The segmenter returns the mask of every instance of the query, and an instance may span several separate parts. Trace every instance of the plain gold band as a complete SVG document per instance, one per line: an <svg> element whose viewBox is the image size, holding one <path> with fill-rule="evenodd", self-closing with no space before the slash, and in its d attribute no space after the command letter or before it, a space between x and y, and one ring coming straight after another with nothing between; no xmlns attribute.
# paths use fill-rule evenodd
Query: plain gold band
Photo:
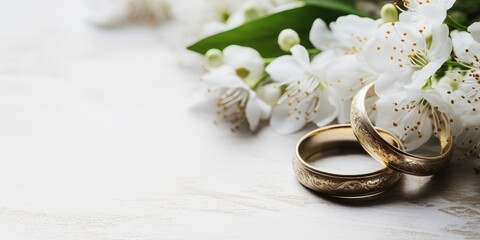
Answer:
<svg viewBox="0 0 480 240"><path fill-rule="evenodd" d="M351 125L346 124L334 125L315 130L307 134L298 142L293 159L293 168L299 182L306 187L317 192L340 198L361 198L379 194L389 190L392 186L396 184L401 177L401 173L391 169L386 166L380 170L370 173L354 175L346 175L323 172L311 166L307 161L314 155L334 149L349 149L353 148L362 149L352 130ZM379 129L379 131L391 144L401 146L400 141L393 135L383 130Z"/></svg>
<svg viewBox="0 0 480 240"><path fill-rule="evenodd" d="M375 129L373 125L369 119L364 100L368 97L375 97L374 84L373 82L360 90L354 98L351 107L351 122L353 130L360 143L371 156L378 160L383 161L390 167L407 174L421 176L427 176L432 175L442 169L451 158L453 151L453 142L451 134L444 131L438 133L441 149L439 156L429 157L418 156L404 151L384 140ZM447 121L442 121L442 124L446 124ZM444 129L446 127L440 126Z"/></svg>

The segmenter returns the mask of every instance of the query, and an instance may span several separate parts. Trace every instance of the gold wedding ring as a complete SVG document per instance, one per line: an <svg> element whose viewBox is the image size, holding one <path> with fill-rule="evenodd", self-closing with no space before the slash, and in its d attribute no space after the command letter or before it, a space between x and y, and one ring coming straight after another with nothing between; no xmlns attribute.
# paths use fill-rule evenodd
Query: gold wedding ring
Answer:
<svg viewBox="0 0 480 240"><path fill-rule="evenodd" d="M374 89L374 83L371 83L360 90L354 98L351 107L351 122L353 130L360 143L371 156L378 160L383 161L390 167L407 174L421 176L427 176L432 175L440 170L444 167L451 157L453 152L453 142L451 134L444 131L437 132L441 148L440 155L435 157L419 156L406 152L394 145L384 140L375 129L368 116L365 104L365 99L376 96ZM440 126L443 130L447 121L440 121Z"/></svg>
<svg viewBox="0 0 480 240"><path fill-rule="evenodd" d="M315 130L307 134L298 142L293 159L293 167L296 175L301 184L310 189L330 196L342 198L363 198L377 195L386 191L396 184L401 177L401 173L386 167L374 172L355 175L347 175L330 173L322 171L313 167L310 163L313 156L322 157L322 153L326 153L331 150L345 151L354 148L363 150L354 134L350 124L344 124L340 125L333 125ZM394 146L402 147L400 141L393 135L383 130L378 129L380 135L386 138L385 142Z"/></svg>

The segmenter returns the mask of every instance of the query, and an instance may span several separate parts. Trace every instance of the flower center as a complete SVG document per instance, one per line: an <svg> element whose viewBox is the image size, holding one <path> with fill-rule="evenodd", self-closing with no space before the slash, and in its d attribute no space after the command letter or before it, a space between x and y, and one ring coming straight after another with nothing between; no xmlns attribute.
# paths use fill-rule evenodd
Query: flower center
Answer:
<svg viewBox="0 0 480 240"><path fill-rule="evenodd" d="M423 133L425 124L432 124L433 128L433 135L437 136L442 132L450 133L450 125L454 120L447 114L438 111L438 107L432 106L430 102L423 98L418 100L409 102L399 103L394 101L394 111L400 113L392 123L392 126L398 131L400 140L404 143L409 136L413 134L419 139L430 136Z"/></svg>
<svg viewBox="0 0 480 240"><path fill-rule="evenodd" d="M475 70L473 69L469 71L468 76L474 78L477 83L480 84L480 73L479 73Z"/></svg>
<svg viewBox="0 0 480 240"><path fill-rule="evenodd" d="M452 79L448 82L452 89L453 90L454 90L458 89L459 85L457 81L454 79Z"/></svg>
<svg viewBox="0 0 480 240"><path fill-rule="evenodd" d="M229 14L228 10L222 10L224 11L220 12L220 22L222 23L226 23L230 17L230 12Z"/></svg>
<svg viewBox="0 0 480 240"><path fill-rule="evenodd" d="M250 73L251 72L247 69L242 67L240 68L235 69L235 71L237 75L238 76L242 79L244 79L248 77Z"/></svg>
<svg viewBox="0 0 480 240"><path fill-rule="evenodd" d="M262 10L255 6L250 6L245 9L244 10L244 15L245 21L248 21L261 16L262 14Z"/></svg>
<svg viewBox="0 0 480 240"><path fill-rule="evenodd" d="M303 79L291 83L287 86L285 94L281 96L278 102L281 103L287 101L292 110L288 112L288 116L295 115L296 119L298 120L302 119L303 121L308 122L312 120L315 116L318 111L320 104L320 99L318 95L318 90L323 88L323 84L321 80L315 75L308 72Z"/></svg>
<svg viewBox="0 0 480 240"><path fill-rule="evenodd" d="M424 51L417 51L406 56L409 58L410 62L411 65L414 70L419 70L421 69L429 63L429 60L426 52Z"/></svg>
<svg viewBox="0 0 480 240"><path fill-rule="evenodd" d="M231 131L234 131L238 129L245 118L245 108L249 97L249 93L246 89L240 88L235 88L233 89L229 89L224 92L219 99L217 105L217 114L224 120L232 123Z"/></svg>

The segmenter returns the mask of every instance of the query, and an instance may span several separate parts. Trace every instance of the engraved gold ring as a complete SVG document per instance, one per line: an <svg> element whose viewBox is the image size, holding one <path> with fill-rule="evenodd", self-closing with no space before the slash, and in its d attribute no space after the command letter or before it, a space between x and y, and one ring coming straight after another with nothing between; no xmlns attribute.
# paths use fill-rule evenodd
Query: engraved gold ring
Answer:
<svg viewBox="0 0 480 240"><path fill-rule="evenodd" d="M439 131L438 136L440 144L440 154L434 157L420 156L406 152L394 145L384 140L375 129L368 116L365 104L365 99L376 96L374 89L374 82L362 88L353 99L351 110L351 122L353 130L360 143L369 154L376 159L384 162L390 167L401 172L412 175L421 176L427 176L432 175L442 169L447 163L451 157L453 152L453 140L451 134L444 131ZM446 120L440 122L440 127L445 129Z"/></svg>
<svg viewBox="0 0 480 240"><path fill-rule="evenodd" d="M365 153L354 134L350 124L343 124L339 125L333 125L315 130L307 134L298 142L293 159L293 168L297 178L302 185L314 191L334 197L343 198L361 198L373 196L380 194L388 190L397 183L402 174L390 168L386 167L385 163L381 162L385 167L377 171L369 173L354 175L348 175L331 173L322 171L314 167L311 164L313 156L321 158L331 150L343 151L353 149L359 149ZM377 129L380 135L384 137L388 143L395 146L402 147L401 142L393 135L381 129Z"/></svg>

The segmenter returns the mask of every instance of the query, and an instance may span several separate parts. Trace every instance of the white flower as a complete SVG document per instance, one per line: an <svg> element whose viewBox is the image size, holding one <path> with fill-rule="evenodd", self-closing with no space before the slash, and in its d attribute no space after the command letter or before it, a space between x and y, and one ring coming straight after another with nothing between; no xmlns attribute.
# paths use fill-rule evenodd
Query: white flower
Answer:
<svg viewBox="0 0 480 240"><path fill-rule="evenodd" d="M456 60L460 62L469 68L476 70L480 70L480 43L474 40L472 34L465 32L454 31L451 33L453 44L453 49L456 56Z"/></svg>
<svg viewBox="0 0 480 240"><path fill-rule="evenodd" d="M332 57L331 63L326 71L326 78L335 94L338 107L338 122L343 123L350 122L350 107L352 98L364 85L373 81L377 78L377 74L362 63L363 53L363 48L367 41L374 37L378 27L374 20L353 15L347 15L349 16L339 17L336 22L330 23L330 29L328 29L326 24L320 19L315 20L310 33L310 39L314 46L320 50L333 51L337 57Z"/></svg>
<svg viewBox="0 0 480 240"><path fill-rule="evenodd" d="M213 93L215 97L218 97L217 112L221 118L232 123L232 131L237 130L244 121L246 119L252 131L256 129L261 119L268 119L271 109L270 105L258 98L256 92L253 90L263 77L264 71L264 65L263 60L260 55L256 50L249 48L232 45L224 49L223 53L223 57L225 64L217 68L214 68L201 78L209 87L209 91Z"/></svg>
<svg viewBox="0 0 480 240"><path fill-rule="evenodd" d="M471 34L474 40L480 43L480 22L476 22L474 23L468 27L468 30Z"/></svg>
<svg viewBox="0 0 480 240"><path fill-rule="evenodd" d="M413 27L415 30L430 34L431 28L442 24L447 16L447 11L452 7L456 0L403 0L405 6L408 10L401 13L399 17L400 22L406 23Z"/></svg>
<svg viewBox="0 0 480 240"><path fill-rule="evenodd" d="M88 8L88 16L89 20L98 25L103 26L113 26L127 23L128 22L141 23L158 24L163 22L170 18L170 3L166 0L85 0Z"/></svg>
<svg viewBox="0 0 480 240"><path fill-rule="evenodd" d="M310 32L310 40L317 49L322 50L335 49L340 54L354 54L360 52L368 40L374 37L378 27L374 20L369 18L364 18L354 15L350 15L346 16L340 17L334 22L330 23L330 30L322 19L316 19L314 22Z"/></svg>
<svg viewBox="0 0 480 240"><path fill-rule="evenodd" d="M464 128L462 133L455 139L455 145L461 148L464 149L463 156L464 158L472 155L475 154L479 157L480 157L480 125L476 124L477 125L468 125Z"/></svg>
<svg viewBox="0 0 480 240"><path fill-rule="evenodd" d="M442 94L442 98L451 105L453 111L456 115L461 116L462 121L470 125L478 124L480 108L480 83L471 75L474 74L478 77L477 73L467 72L456 68L455 70L447 71L445 76L440 80L436 88Z"/></svg>
<svg viewBox="0 0 480 240"><path fill-rule="evenodd" d="M299 130L308 122L313 122L320 126L326 125L331 122L336 118L338 111L336 107L331 88L325 78L325 74L328 63L332 56L332 52L325 52L316 56L311 63L307 50L303 46L297 45L291 48L292 55L279 57L267 66L266 70L274 81L278 82L282 85L286 85L286 91L279 100L278 105L273 109L270 124L272 128L278 132L287 134L295 132Z"/></svg>
<svg viewBox="0 0 480 240"><path fill-rule="evenodd" d="M405 146L405 149L410 151L419 147L429 140L432 135L437 136L440 131L454 135L460 132L463 123L452 113L452 109L444 100L434 87L426 90L416 90L401 88L396 90L396 93L380 97L376 103L377 113L375 122L377 126L388 130L397 136ZM441 127L444 122L445 128Z"/></svg>
<svg viewBox="0 0 480 240"><path fill-rule="evenodd" d="M332 90L335 92L336 99L336 103L338 107L338 123L346 123L350 122L350 111L353 98L360 89L367 84L375 81L378 76L375 72L371 71L358 60L358 56L354 55L346 55L337 57L331 59L326 73L326 77Z"/></svg>
<svg viewBox="0 0 480 240"><path fill-rule="evenodd" d="M457 69L453 71L454 77L451 77L452 89L447 92L451 102L456 104L456 110L461 115L465 122L471 125L478 124L480 113L480 43L475 41L472 37L472 35L466 32L453 31L451 34L453 42L456 60L470 69L466 70L461 70Z"/></svg>
<svg viewBox="0 0 480 240"><path fill-rule="evenodd" d="M432 37L431 41L420 32L411 27L407 24L399 22L394 22L383 24L379 29L374 39L365 45L365 58L368 64L372 69L381 74L379 77L375 86L377 93L395 91L399 87L403 87L414 89L420 89L426 84L428 79L438 70L449 57L451 52L452 46L451 40L448 36L449 33L447 25L440 25L432 28Z"/></svg>

